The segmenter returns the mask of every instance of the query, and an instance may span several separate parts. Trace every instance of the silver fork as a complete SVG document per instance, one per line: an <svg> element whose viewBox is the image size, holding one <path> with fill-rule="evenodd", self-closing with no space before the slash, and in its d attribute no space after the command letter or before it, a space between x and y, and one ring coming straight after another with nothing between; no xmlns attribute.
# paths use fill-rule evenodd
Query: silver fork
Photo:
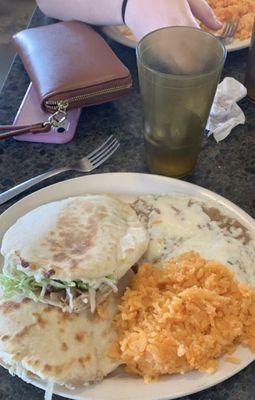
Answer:
<svg viewBox="0 0 255 400"><path fill-rule="evenodd" d="M235 33L236 33L239 25L239 18L237 18L233 21L225 22L222 34L220 36L216 36L221 40L226 44L229 44L233 41Z"/></svg>
<svg viewBox="0 0 255 400"><path fill-rule="evenodd" d="M23 192L36 184L56 175L60 174L64 172L73 170L75 171L84 172L88 173L100 166L103 163L117 150L120 145L117 139L116 140L112 134L104 143L88 155L84 157L75 163L65 167L55 169L42 174L28 180L1 194L0 195L0 205L8 201L17 195Z"/></svg>

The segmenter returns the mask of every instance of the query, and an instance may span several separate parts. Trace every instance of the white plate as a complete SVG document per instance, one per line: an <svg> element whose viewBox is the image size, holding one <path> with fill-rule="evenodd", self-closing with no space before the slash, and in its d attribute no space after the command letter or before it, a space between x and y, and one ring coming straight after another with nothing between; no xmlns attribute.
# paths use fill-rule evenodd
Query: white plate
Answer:
<svg viewBox="0 0 255 400"><path fill-rule="evenodd" d="M226 207L226 209L233 213L238 220L250 230L251 234L255 236L255 227L254 220L246 213L229 201L214 193L195 185L179 180L153 175L130 173L111 173L86 176L61 182L45 188L32 194L15 204L0 216L0 241L7 228L11 226L18 218L34 208L45 203L71 196L87 193L115 193L124 199L131 200L138 195L155 193L164 194L175 192L180 192L206 199L214 200ZM229 378L244 368L255 359L254 355L249 349L239 346L235 354L242 361L238 365L225 362L222 358L218 371L212 375L195 372L188 373L184 375L175 375L166 377L146 385L142 379L129 376L119 369L101 382L92 386L71 392L60 387L55 387L55 393L65 397L77 400L151 400L175 399L206 389ZM30 382L39 387L44 388L44 384L34 380Z"/></svg>
<svg viewBox="0 0 255 400"><path fill-rule="evenodd" d="M131 34L125 34L128 28L125 27L121 25L116 25L118 26L104 26L102 29L105 34L115 41L131 48L136 48L137 43L137 39ZM250 43L250 39L243 40L241 41L237 39L234 39L232 43L226 46L227 51L230 52L238 50L249 47Z"/></svg>

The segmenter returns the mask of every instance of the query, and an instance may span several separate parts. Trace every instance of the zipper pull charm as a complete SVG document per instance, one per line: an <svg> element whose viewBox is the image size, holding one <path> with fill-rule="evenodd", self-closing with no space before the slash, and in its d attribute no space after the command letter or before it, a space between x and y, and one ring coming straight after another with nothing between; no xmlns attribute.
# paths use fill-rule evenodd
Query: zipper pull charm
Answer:
<svg viewBox="0 0 255 400"><path fill-rule="evenodd" d="M66 100L62 100L64 101L60 101L56 104L58 105L57 111L53 114L49 116L48 121L52 128L57 128L62 126L66 124L65 123L67 119L67 109L69 105L68 101Z"/></svg>

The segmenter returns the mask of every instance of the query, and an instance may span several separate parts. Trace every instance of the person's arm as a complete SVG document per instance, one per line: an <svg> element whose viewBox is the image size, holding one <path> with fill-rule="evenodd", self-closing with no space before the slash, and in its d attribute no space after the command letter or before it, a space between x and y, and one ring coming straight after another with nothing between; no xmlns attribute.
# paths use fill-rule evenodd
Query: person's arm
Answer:
<svg viewBox="0 0 255 400"><path fill-rule="evenodd" d="M208 27L215 30L221 28L221 24L216 18L212 10L209 6L206 0L128 0L126 8L125 20L127 24L136 36L139 39L148 33L156 29L167 26L174 26L178 25L199 27L196 17ZM46 15L63 20L78 20L97 25L111 25L122 24L122 6L123 0L37 0L37 4Z"/></svg>
<svg viewBox="0 0 255 400"><path fill-rule="evenodd" d="M199 26L198 20L204 23L208 28L215 30L219 29L223 26L217 19L213 11L206 0L128 0L126 11L126 23L135 34L138 39L150 32L163 27L172 26L189 26L198 28Z"/></svg>
<svg viewBox="0 0 255 400"><path fill-rule="evenodd" d="M123 0L36 0L39 7L47 16L63 20L77 20L87 22L88 24L101 25L115 25L122 24L122 12L121 14Z"/></svg>

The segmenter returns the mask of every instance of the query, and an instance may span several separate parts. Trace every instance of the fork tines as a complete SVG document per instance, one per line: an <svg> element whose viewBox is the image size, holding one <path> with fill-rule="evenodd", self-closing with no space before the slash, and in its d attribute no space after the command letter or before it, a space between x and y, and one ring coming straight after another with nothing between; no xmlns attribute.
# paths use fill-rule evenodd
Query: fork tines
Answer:
<svg viewBox="0 0 255 400"><path fill-rule="evenodd" d="M120 145L118 140L112 135L101 145L101 146L87 156L87 158L91 164L95 167L99 166L101 164L105 161L118 149L119 145Z"/></svg>
<svg viewBox="0 0 255 400"><path fill-rule="evenodd" d="M233 21L227 22L224 24L224 28L221 36L224 40L225 39L229 40L233 38L238 28L239 24L239 18L237 18Z"/></svg>

